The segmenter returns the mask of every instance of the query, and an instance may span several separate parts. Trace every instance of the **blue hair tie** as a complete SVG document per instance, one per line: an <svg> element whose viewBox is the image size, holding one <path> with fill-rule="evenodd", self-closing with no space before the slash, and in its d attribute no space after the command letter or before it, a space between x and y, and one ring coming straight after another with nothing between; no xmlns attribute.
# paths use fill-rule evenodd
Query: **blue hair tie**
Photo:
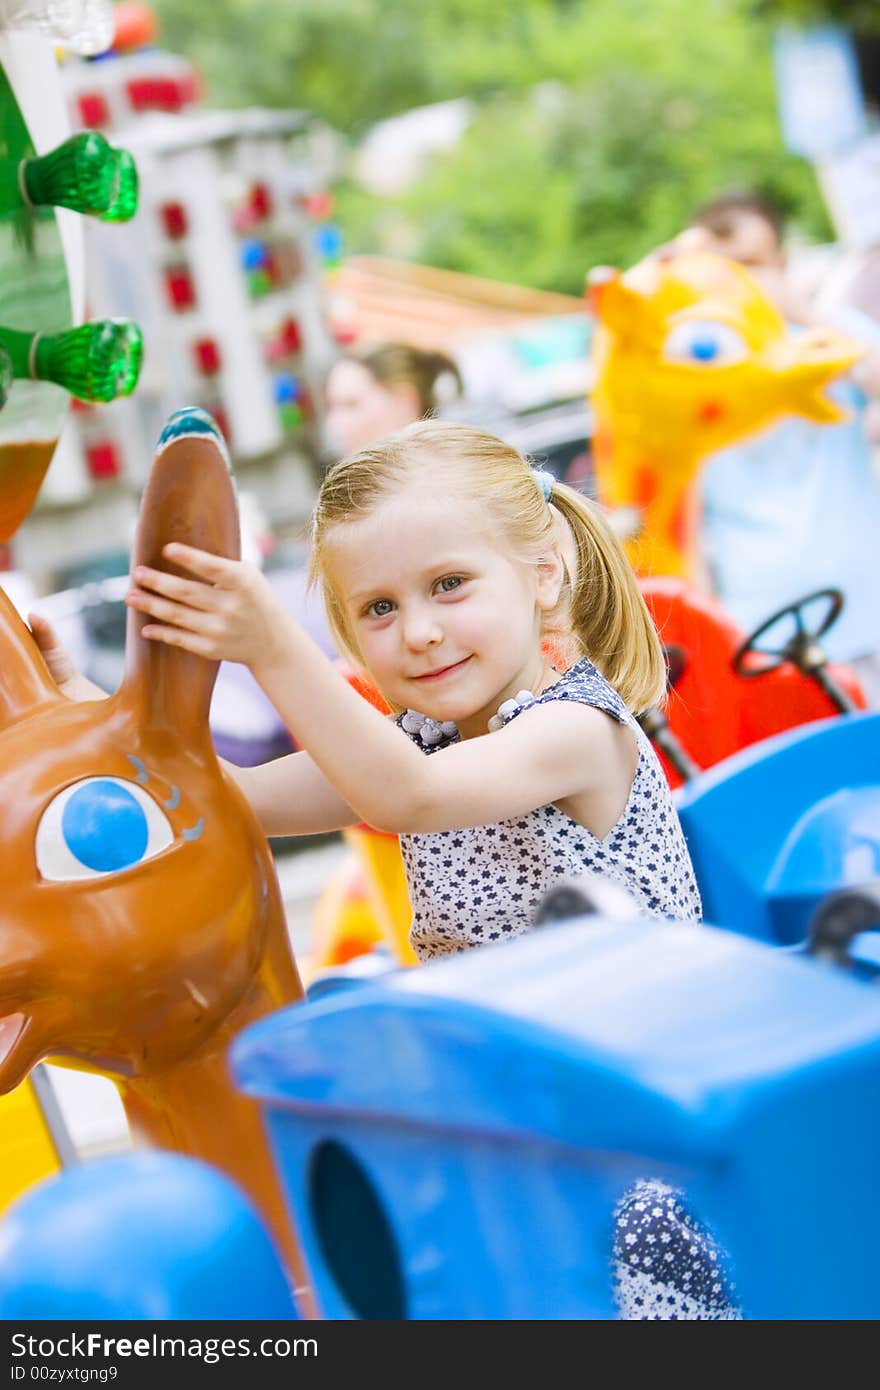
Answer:
<svg viewBox="0 0 880 1390"><path fill-rule="evenodd" d="M533 469L533 475L536 482L539 487L546 502L550 502L552 495L552 491L556 480L552 474L546 470Z"/></svg>

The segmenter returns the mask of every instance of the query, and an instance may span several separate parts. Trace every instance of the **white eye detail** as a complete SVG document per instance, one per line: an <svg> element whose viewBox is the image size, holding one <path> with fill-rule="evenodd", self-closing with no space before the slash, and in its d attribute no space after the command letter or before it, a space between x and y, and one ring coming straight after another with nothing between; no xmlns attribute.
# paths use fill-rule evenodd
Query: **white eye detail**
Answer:
<svg viewBox="0 0 880 1390"><path fill-rule="evenodd" d="M666 360L708 367L726 366L743 361L749 356L749 348L740 333L729 325L719 321L694 319L676 325L667 336L663 346L663 356Z"/></svg>
<svg viewBox="0 0 880 1390"><path fill-rule="evenodd" d="M156 803L137 785L116 777L93 777L81 781L59 793L44 811L37 830L35 845L37 867L44 880L69 881L101 877L121 872L155 856L175 842L171 825Z"/></svg>

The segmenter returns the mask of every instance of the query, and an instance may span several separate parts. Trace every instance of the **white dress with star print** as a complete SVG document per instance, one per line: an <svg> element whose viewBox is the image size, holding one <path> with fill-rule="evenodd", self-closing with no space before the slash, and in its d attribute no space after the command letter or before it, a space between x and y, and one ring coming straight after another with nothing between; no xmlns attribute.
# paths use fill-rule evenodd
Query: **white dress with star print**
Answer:
<svg viewBox="0 0 880 1390"><path fill-rule="evenodd" d="M413 911L411 942L421 961L510 939L531 928L538 903L554 885L585 873L600 873L624 887L644 914L698 922L701 912L699 893L685 842L663 770L648 739L617 693L585 657L530 704L504 704L501 713L505 724L535 705L565 700L597 707L634 730L640 752L629 799L616 825L601 840L551 803L516 819L485 826L399 837ZM429 755L459 740L453 725L434 725L408 710L396 722Z"/></svg>

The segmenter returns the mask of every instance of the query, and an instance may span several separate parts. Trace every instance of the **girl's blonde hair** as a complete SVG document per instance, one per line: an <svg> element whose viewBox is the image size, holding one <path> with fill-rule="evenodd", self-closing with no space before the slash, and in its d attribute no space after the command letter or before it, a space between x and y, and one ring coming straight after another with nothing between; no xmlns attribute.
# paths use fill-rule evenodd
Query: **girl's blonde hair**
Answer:
<svg viewBox="0 0 880 1390"><path fill-rule="evenodd" d="M635 714L665 698L666 670L662 647L631 567L601 508L573 489L554 480L549 505L532 469L517 450L486 431L460 424L431 420L418 422L338 462L324 476L313 518L312 579L322 583L329 623L340 646L361 665L362 660L342 596L335 591L326 559L327 540L334 528L364 517L382 500L419 476L429 476L439 493L476 500L515 558L535 564L559 539L558 516L564 518L574 540L576 562L555 611L546 618L545 629L554 642L566 645L566 660L588 656Z"/></svg>

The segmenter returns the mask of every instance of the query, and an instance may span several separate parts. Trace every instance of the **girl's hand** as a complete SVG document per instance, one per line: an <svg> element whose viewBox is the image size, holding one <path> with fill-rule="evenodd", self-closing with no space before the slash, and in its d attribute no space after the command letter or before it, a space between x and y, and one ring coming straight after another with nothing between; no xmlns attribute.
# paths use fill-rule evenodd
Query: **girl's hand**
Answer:
<svg viewBox="0 0 880 1390"><path fill-rule="evenodd" d="M163 556L198 578L184 578L138 565L131 573L136 586L126 596L125 602L152 620L142 628L142 635L210 659L240 662L254 669L272 663L283 646L283 631L288 618L263 575L255 566L220 557L176 542L163 547Z"/></svg>
<svg viewBox="0 0 880 1390"><path fill-rule="evenodd" d="M28 613L28 621L32 635L54 681L63 695L74 701L87 701L106 697L106 692L81 675L74 665L67 650L63 645L49 622L37 612Z"/></svg>

